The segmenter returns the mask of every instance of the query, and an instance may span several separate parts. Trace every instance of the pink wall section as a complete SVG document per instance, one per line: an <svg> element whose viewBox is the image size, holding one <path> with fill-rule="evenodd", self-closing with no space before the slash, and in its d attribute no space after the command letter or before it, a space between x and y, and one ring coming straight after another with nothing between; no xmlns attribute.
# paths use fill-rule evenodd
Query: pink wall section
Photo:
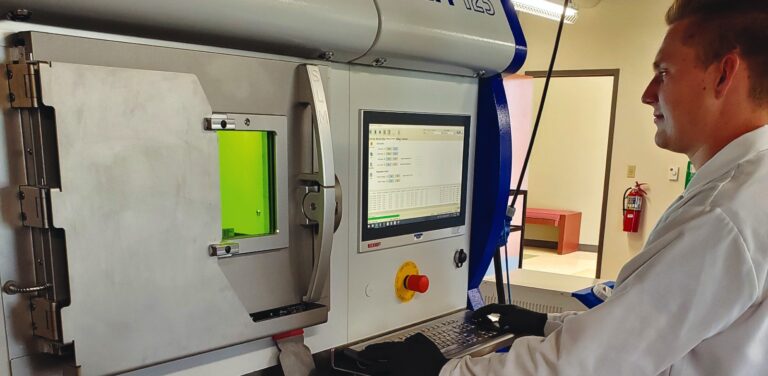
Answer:
<svg viewBox="0 0 768 376"><path fill-rule="evenodd" d="M530 139L530 134L533 122L533 77L521 75L509 75L504 78L504 84L510 115L512 135L512 151L513 152L511 190L516 188ZM521 240L519 231L510 235L507 245L507 255L509 259L510 269L518 267L519 248ZM513 221L513 225L521 225L524 217L521 195L516 205L517 212ZM527 190L527 173L523 178L522 190Z"/></svg>

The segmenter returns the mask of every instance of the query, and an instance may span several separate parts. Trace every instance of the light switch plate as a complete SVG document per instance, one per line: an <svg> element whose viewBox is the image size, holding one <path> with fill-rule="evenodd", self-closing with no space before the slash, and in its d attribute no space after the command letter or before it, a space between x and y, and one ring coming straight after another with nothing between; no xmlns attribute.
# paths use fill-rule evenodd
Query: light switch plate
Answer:
<svg viewBox="0 0 768 376"><path fill-rule="evenodd" d="M627 168L627 175L626 173L627 178L635 178L636 176L636 165L628 165Z"/></svg>
<svg viewBox="0 0 768 376"><path fill-rule="evenodd" d="M668 177L669 181L678 181L679 177L679 167L674 166L670 166L668 170Z"/></svg>

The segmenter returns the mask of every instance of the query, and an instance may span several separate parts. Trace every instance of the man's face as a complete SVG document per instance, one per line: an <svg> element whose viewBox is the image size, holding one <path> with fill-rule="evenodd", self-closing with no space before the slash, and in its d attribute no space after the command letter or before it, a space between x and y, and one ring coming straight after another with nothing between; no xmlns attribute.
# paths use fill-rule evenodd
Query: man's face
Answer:
<svg viewBox="0 0 768 376"><path fill-rule="evenodd" d="M710 128L712 103L708 93L713 89L707 86L707 71L697 59L696 51L683 43L685 35L685 21L674 24L670 27L654 62L654 76L642 96L642 102L653 107L654 122L657 127L655 141L658 146L671 151L692 155L703 145Z"/></svg>

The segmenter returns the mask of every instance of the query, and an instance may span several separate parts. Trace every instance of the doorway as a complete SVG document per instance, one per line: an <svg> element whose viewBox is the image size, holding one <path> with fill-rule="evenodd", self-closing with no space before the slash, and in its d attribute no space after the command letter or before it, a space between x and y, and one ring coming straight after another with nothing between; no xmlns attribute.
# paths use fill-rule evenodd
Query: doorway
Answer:
<svg viewBox="0 0 768 376"><path fill-rule="evenodd" d="M529 163L523 245L519 259L519 268L586 277L599 278L605 231L605 223L619 77L619 70L574 70L553 72L539 130ZM546 72L534 71L525 74L534 78L534 115L538 110Z"/></svg>

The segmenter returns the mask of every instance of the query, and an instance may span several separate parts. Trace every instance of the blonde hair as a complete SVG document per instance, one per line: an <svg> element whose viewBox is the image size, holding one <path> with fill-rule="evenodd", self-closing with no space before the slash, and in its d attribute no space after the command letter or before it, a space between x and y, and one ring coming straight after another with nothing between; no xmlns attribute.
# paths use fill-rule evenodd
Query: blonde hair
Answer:
<svg viewBox="0 0 768 376"><path fill-rule="evenodd" d="M683 21L689 22L686 26L685 43L697 50L700 63L707 67L717 62L729 53L736 51L747 64L750 75L750 96L758 104L768 105L768 1L764 0L675 0L666 15L666 23L670 25Z"/></svg>

